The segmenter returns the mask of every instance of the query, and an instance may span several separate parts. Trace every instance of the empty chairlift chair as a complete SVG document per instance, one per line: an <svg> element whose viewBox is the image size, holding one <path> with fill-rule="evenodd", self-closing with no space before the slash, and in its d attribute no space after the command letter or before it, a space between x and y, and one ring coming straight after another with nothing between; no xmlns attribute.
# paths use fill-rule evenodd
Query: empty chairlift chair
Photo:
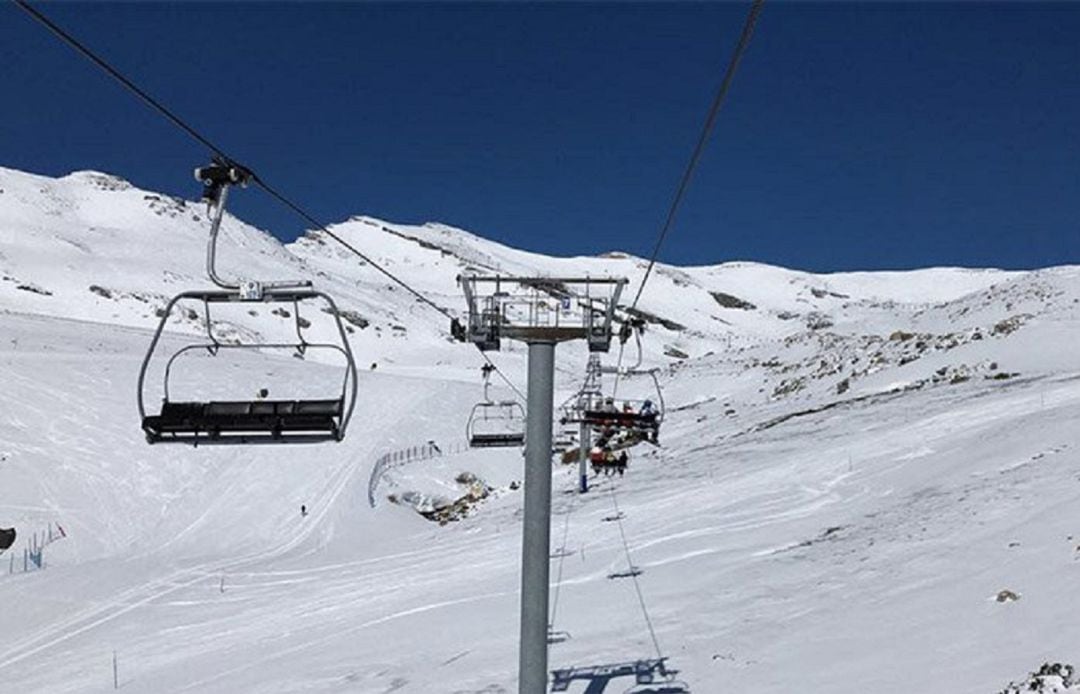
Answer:
<svg viewBox="0 0 1080 694"><path fill-rule="evenodd" d="M519 447L524 445L526 420L525 411L521 404L515 401L492 401L489 396L490 375L494 368L491 364L486 364L481 368L484 379L484 400L478 403L472 408L466 427L467 441L471 448Z"/></svg>
<svg viewBox="0 0 1080 694"><path fill-rule="evenodd" d="M519 447L524 445L525 437L525 410L517 401L479 402L473 408L467 426L467 436L470 447L477 448L508 447Z"/></svg>
<svg viewBox="0 0 1080 694"><path fill-rule="evenodd" d="M146 439L150 443L168 442L197 444L308 443L342 440L356 403L357 383L355 361L337 308L331 296L312 289L307 281L227 283L217 276L214 263L217 238L229 185L245 182L249 174L240 167L222 163L196 170L196 177L205 184L204 198L210 204L213 214L207 254L207 270L211 280L223 289L188 291L175 296L166 306L141 368L138 381L138 406ZM268 399L265 389L252 398L255 388L247 389L248 399L174 400L169 389L179 358L196 354L218 357L236 351L261 351L265 350L290 350L302 359L311 351L335 352L343 363L340 383L316 399L309 396ZM291 312L280 307L273 312L292 319L296 339L277 342L247 342L217 335L211 307L232 305L242 304L254 315L255 304L290 304ZM182 301L201 304L206 339L186 344L172 354L164 364L163 393L160 412L148 415L145 402L148 369L154 359L166 326ZM308 341L303 332L313 324L302 316L302 307L321 302L321 313L331 316L334 341ZM210 373L207 380L220 381L219 375ZM275 383L274 396L285 387Z"/></svg>

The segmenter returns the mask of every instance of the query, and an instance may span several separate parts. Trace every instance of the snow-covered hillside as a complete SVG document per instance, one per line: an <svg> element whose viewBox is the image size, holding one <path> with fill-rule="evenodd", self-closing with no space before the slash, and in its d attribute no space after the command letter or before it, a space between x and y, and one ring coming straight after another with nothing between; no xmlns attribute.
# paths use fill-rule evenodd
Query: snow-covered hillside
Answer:
<svg viewBox="0 0 1080 694"><path fill-rule="evenodd" d="M146 446L135 409L135 378L160 308L179 290L208 287L203 271L207 223L202 205L137 188L113 176L83 171L57 180L0 168L0 527L16 526L21 538L0 562L0 691L79 692L112 690L115 651L120 685L129 692L515 692L521 457L519 450L458 452L469 408L481 396L476 349L450 341L447 320L315 231L287 246L234 218L226 221L221 265L260 279L309 278L339 301L361 369L358 413L346 441L340 445L237 448ZM818 275L741 262L699 267L658 266L641 300L645 365L660 367L668 411L660 448L636 448L627 477L599 479L590 495L573 494L574 470L557 469L553 542L563 548L554 627L572 637L551 647L552 667L604 665L656 655L632 583L608 576L627 568L612 503L621 508L629 546L660 646L693 692L996 692L1047 662L1080 662L1080 620L1072 598L1080 573L1080 324L1080 266L1021 272L956 269ZM627 276L632 295L646 262L631 256L554 258L512 249L442 224L403 225L357 216L332 230L449 310L464 308L455 277L468 269L524 274ZM255 375L227 364L206 379L249 396L260 387L298 387L334 372L334 363L258 354ZM439 526L386 495L454 496L459 472L473 473L488 492L465 519ZM374 465L385 454L424 446L433 440L445 455L400 465L368 495ZM558 398L570 395L583 377L585 348L560 346ZM256 309L231 318L237 332L267 336L289 325L286 316ZM23 572L25 540L59 526L65 534L44 548L45 569ZM510 344L494 361L524 389L524 349ZM201 315L182 313L169 324L168 345L201 329ZM615 679L589 691L625 692L633 681ZM619 394L648 394L647 384L628 379Z"/></svg>

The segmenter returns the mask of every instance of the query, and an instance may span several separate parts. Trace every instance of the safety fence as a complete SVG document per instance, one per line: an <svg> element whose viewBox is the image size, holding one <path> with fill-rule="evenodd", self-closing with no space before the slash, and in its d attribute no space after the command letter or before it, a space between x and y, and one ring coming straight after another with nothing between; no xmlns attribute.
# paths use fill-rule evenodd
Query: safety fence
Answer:
<svg viewBox="0 0 1080 694"><path fill-rule="evenodd" d="M441 457L447 455L454 455L465 452L469 447L465 444L459 442L447 447L441 447L432 440L424 444L413 446L385 453L376 461L369 479L368 498L370 506L374 508L376 504L376 494L377 488L386 472L409 463Z"/></svg>
<svg viewBox="0 0 1080 694"><path fill-rule="evenodd" d="M33 532L30 537L26 539L26 543L23 549L21 560L17 560L17 553L9 549L9 574L22 573L44 569L45 567L44 549L56 541L66 537L66 533L60 524L50 522L45 530Z"/></svg>

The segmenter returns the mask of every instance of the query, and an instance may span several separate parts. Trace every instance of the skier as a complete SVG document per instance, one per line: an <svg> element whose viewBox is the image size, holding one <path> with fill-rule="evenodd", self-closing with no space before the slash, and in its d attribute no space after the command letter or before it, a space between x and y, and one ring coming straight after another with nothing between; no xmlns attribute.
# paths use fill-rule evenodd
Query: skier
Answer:
<svg viewBox="0 0 1080 694"><path fill-rule="evenodd" d="M301 514L302 518L307 517L308 513L307 510L306 505L302 504L301 507Z"/></svg>
<svg viewBox="0 0 1080 694"><path fill-rule="evenodd" d="M605 476L609 476L614 474L617 465L616 458L613 451L609 447L605 447L604 452L604 468Z"/></svg>
<svg viewBox="0 0 1080 694"><path fill-rule="evenodd" d="M604 466L605 459L603 450L598 444L590 450L589 456L593 473L598 476L601 470Z"/></svg>
<svg viewBox="0 0 1080 694"><path fill-rule="evenodd" d="M646 438L652 443L658 445L658 431L657 418L659 413L651 400L646 400L643 404L640 414L643 426L642 428L647 429Z"/></svg>
<svg viewBox="0 0 1080 694"><path fill-rule="evenodd" d="M617 460L616 464L616 468L618 472L619 476L623 476L628 466L628 454L624 449L620 454Z"/></svg>

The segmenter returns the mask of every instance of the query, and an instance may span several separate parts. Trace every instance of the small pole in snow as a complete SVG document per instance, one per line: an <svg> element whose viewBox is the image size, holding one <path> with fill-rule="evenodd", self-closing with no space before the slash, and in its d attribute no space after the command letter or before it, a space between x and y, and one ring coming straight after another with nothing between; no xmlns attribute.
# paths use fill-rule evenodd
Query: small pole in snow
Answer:
<svg viewBox="0 0 1080 694"><path fill-rule="evenodd" d="M117 653L114 649L113 654L113 669L114 689L119 689L118 678L118 668Z"/></svg>
<svg viewBox="0 0 1080 694"><path fill-rule="evenodd" d="M221 577L220 582L220 592L223 593L225 592L224 588L225 584L225 578L224 573Z"/></svg>

